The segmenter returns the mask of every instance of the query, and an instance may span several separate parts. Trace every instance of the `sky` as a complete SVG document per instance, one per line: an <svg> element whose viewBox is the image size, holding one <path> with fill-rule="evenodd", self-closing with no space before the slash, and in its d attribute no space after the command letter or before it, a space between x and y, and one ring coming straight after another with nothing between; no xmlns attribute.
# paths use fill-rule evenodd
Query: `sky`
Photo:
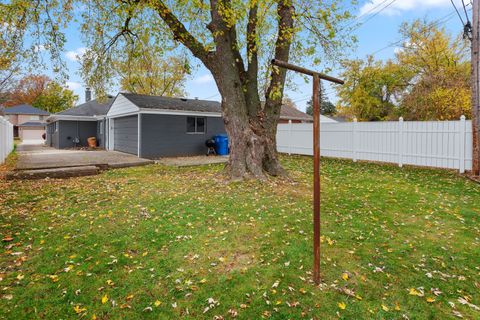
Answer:
<svg viewBox="0 0 480 320"><path fill-rule="evenodd" d="M441 20L441 24L451 35L456 35L462 32L462 24L452 5L451 0L370 0L364 1L360 0L358 6L354 12L360 25L355 31L358 41L355 47L350 49L347 53L348 58L363 58L373 53L376 59L391 59L398 48L391 44L400 40L398 29L402 22L418 19L425 19L429 21ZM78 103L84 103L85 86L79 74L80 65L77 58L85 51L85 46L81 41L80 32L75 25L66 30L67 41L64 54L70 76L67 84L79 97ZM212 76L204 67L200 66L189 78L186 83L187 98L196 98L220 101L220 96ZM300 110L305 110L307 102L311 95L311 84L306 82L303 78L294 78L298 90L286 90L285 95L292 99ZM333 103L337 100L334 89L326 85L326 94ZM461 0L454 0L461 14L463 14ZM340 73L338 66L334 66L331 75L336 76ZM470 0L464 0L469 9Z"/></svg>

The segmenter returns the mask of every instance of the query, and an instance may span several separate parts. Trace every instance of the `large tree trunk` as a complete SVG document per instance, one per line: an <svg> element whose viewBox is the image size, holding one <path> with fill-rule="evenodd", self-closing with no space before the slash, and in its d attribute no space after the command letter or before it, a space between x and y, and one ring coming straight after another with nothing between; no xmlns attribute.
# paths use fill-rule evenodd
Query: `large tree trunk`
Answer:
<svg viewBox="0 0 480 320"><path fill-rule="evenodd" d="M250 97L244 91L239 79L236 73L220 72L225 66L219 63L218 68L212 69L220 92L222 97L222 105L223 117L230 144L230 156L228 167L229 173L232 179L241 179L248 176L260 179L264 179L266 174L277 176L285 174L278 160L276 148L276 126L279 119L267 119L266 114L260 103L260 100ZM255 109L257 113L249 113L250 109ZM252 106L252 100L257 100L256 105Z"/></svg>

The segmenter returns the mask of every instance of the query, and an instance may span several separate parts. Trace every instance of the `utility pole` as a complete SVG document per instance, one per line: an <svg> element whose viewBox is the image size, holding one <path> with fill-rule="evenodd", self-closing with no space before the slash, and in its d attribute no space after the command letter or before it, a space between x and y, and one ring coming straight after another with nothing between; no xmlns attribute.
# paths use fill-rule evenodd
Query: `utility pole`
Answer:
<svg viewBox="0 0 480 320"><path fill-rule="evenodd" d="M480 86L479 61L480 29L480 7L479 0L473 0L472 20L471 51L471 76L472 98L472 117L473 145L473 152L472 171L473 175L478 176L480 175L480 90L479 92Z"/></svg>

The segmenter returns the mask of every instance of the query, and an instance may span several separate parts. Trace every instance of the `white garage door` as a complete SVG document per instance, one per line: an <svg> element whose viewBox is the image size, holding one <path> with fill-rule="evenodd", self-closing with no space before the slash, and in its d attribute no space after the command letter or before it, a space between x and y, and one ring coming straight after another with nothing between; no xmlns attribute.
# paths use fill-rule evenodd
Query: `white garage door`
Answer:
<svg viewBox="0 0 480 320"><path fill-rule="evenodd" d="M40 129L42 130L36 129L27 129L23 128L21 129L20 138L23 140L43 140L42 136L45 131L46 130Z"/></svg>

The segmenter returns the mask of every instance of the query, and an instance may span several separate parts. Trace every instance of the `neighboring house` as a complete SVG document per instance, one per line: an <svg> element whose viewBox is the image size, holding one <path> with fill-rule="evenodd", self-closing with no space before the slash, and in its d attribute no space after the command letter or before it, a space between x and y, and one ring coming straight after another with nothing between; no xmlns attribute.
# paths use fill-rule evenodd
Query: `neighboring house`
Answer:
<svg viewBox="0 0 480 320"><path fill-rule="evenodd" d="M195 99L176 98L125 93L120 93L115 97L102 104L94 100L52 116L48 118L47 144L57 148L64 148L86 146L88 137L95 136L99 142L99 146L106 149L129 153L145 158L155 158L173 156L200 155L206 152L205 141L216 135L225 133L220 102ZM298 110L284 112L282 108L284 119L303 122L311 121L311 117Z"/></svg>
<svg viewBox="0 0 480 320"><path fill-rule="evenodd" d="M106 115L113 101L113 97L109 96L106 101L89 100L91 95L87 87L86 96L86 102L80 105L52 115L47 118L48 125L47 128L47 145L53 147L60 149L87 146L87 139L90 137L96 137L98 147L105 148L106 137L105 136L105 123Z"/></svg>
<svg viewBox="0 0 480 320"><path fill-rule="evenodd" d="M43 140L42 136L45 132L45 121L49 114L49 113L45 111L26 104L23 104L3 109L6 118L14 125L14 137L17 137L23 140Z"/></svg>
<svg viewBox="0 0 480 320"><path fill-rule="evenodd" d="M291 106L285 105L283 105L281 109L279 123L289 123L290 120L293 123L306 123L313 122L313 117Z"/></svg>

